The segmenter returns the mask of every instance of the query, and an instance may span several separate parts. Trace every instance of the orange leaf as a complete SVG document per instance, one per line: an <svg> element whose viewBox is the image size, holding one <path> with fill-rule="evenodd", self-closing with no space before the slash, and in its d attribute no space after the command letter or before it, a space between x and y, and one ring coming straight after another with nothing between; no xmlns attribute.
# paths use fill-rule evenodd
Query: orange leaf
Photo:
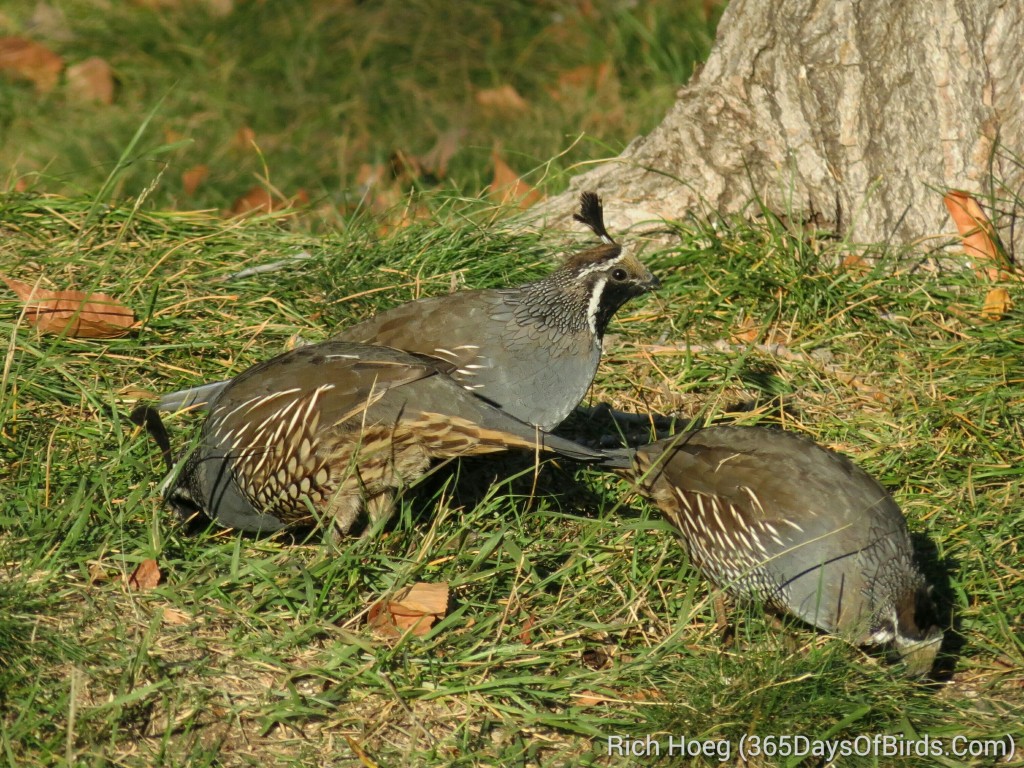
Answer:
<svg viewBox="0 0 1024 768"><path fill-rule="evenodd" d="M418 157L411 155L400 150L395 150L390 156L388 161L391 171L391 178L405 184L409 184L418 179L422 178L424 174L424 170Z"/></svg>
<svg viewBox="0 0 1024 768"><path fill-rule="evenodd" d="M738 328L730 334L731 338L734 342L753 343L760 335L760 329L754 321L748 316L744 316L739 324Z"/></svg>
<svg viewBox="0 0 1024 768"><path fill-rule="evenodd" d="M857 254L847 254L842 260L840 265L842 269L855 273L862 274L866 272L870 269L870 264L861 256Z"/></svg>
<svg viewBox="0 0 1024 768"><path fill-rule="evenodd" d="M274 210L275 203L270 192L264 188L259 186L254 186L241 196L236 199L231 209L231 215L235 216L253 212L262 212L267 213Z"/></svg>
<svg viewBox="0 0 1024 768"><path fill-rule="evenodd" d="M40 331L80 338L113 338L126 335L134 323L134 313L115 299L103 293L89 294L74 290L52 291L12 279L0 276L7 285L25 304L25 315L28 321Z"/></svg>
<svg viewBox="0 0 1024 768"><path fill-rule="evenodd" d="M615 698L607 695L603 695L590 690L585 690L572 694L574 702L577 706L589 707L615 701Z"/></svg>
<svg viewBox="0 0 1024 768"><path fill-rule="evenodd" d="M109 63L100 57L91 57L81 62L68 67L66 74L68 91L71 95L84 101L93 101L107 105L113 104L115 87L112 69Z"/></svg>
<svg viewBox="0 0 1024 768"><path fill-rule="evenodd" d="M6 70L21 78L32 82L37 92L41 94L49 93L57 84L64 65L62 58L39 43L16 37L0 37L0 71Z"/></svg>
<svg viewBox="0 0 1024 768"><path fill-rule="evenodd" d="M155 588L159 583L161 579L161 575L156 559L147 559L140 562L128 578L128 584L129 588L135 591L145 591Z"/></svg>
<svg viewBox="0 0 1024 768"><path fill-rule="evenodd" d="M944 202L957 227L963 242L964 250L968 257L988 264L987 268L976 264L976 273L980 276L987 276L991 279L1000 279L1007 276L1000 271L1012 271L1012 266L1003 257L993 225L976 200L965 191L950 190L944 197Z"/></svg>
<svg viewBox="0 0 1024 768"><path fill-rule="evenodd" d="M235 148L241 150L246 151L251 150L256 141L256 135L254 130L247 126L243 126L236 131L233 141Z"/></svg>
<svg viewBox="0 0 1024 768"><path fill-rule="evenodd" d="M235 0L133 0L132 5L139 6L151 11L169 11L178 12L184 9L190 10L197 6L202 8L213 17L222 18L231 14L235 6Z"/></svg>
<svg viewBox="0 0 1024 768"><path fill-rule="evenodd" d="M519 634L520 641L525 644L530 644L532 641L532 632L535 622L535 615L531 613L527 618Z"/></svg>
<svg viewBox="0 0 1024 768"><path fill-rule="evenodd" d="M188 624L194 621L193 617L186 613L178 609L170 607L164 607L162 614L162 619L165 624L178 626Z"/></svg>
<svg viewBox="0 0 1024 768"><path fill-rule="evenodd" d="M611 64L606 61L596 65L584 65L563 71L559 75L558 80L560 87L591 88L599 88L607 81L611 71Z"/></svg>
<svg viewBox="0 0 1024 768"><path fill-rule="evenodd" d="M474 97L477 104L486 110L497 112L520 112L528 110L528 104L512 85L506 84L497 88L480 90L475 93Z"/></svg>
<svg viewBox="0 0 1024 768"><path fill-rule="evenodd" d="M385 178L386 170L384 164L374 164L362 163L357 171L356 182L361 188L375 185L380 183Z"/></svg>
<svg viewBox="0 0 1024 768"><path fill-rule="evenodd" d="M1007 289L1002 287L997 287L992 289L987 293L981 313L982 319L997 321L1003 318L1012 306L1012 301L1009 293Z"/></svg>
<svg viewBox="0 0 1024 768"><path fill-rule="evenodd" d="M419 158L420 163L424 170L431 174L438 180L443 179L447 174L449 161L459 149L465 134L465 130L461 128L451 129L440 135L432 148Z"/></svg>
<svg viewBox="0 0 1024 768"><path fill-rule="evenodd" d="M417 583L399 593L394 599L387 601L379 601L369 608L368 623L386 635L397 636L406 631L411 631L414 635L421 636L427 634L435 622L447 613L449 594L448 584Z"/></svg>
<svg viewBox="0 0 1024 768"><path fill-rule="evenodd" d="M181 176L184 195L192 197L197 189L209 177L209 168L204 163L193 167L182 172Z"/></svg>
<svg viewBox="0 0 1024 768"><path fill-rule="evenodd" d="M498 151L494 150L492 154L492 162L494 166L494 174L489 193L491 198L503 203L515 202L522 208L527 208L544 197L540 192L522 180L516 172L503 160Z"/></svg>
<svg viewBox="0 0 1024 768"><path fill-rule="evenodd" d="M263 213L269 213L308 203L309 199L307 193L301 189L290 199L282 200L275 200L270 191L260 186L254 186L235 201L230 212L230 216L238 216L256 212Z"/></svg>
<svg viewBox="0 0 1024 768"><path fill-rule="evenodd" d="M90 584L94 584L102 582L108 579L107 571L101 563L94 562L89 565L89 580Z"/></svg>

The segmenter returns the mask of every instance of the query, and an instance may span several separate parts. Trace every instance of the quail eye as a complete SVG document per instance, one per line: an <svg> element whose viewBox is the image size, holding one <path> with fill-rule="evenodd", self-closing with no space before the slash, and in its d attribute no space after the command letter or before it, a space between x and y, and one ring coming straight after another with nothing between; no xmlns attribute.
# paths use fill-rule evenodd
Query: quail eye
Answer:
<svg viewBox="0 0 1024 768"><path fill-rule="evenodd" d="M620 281L625 281L627 278L627 272L621 268L617 268L612 272L612 276L613 280Z"/></svg>

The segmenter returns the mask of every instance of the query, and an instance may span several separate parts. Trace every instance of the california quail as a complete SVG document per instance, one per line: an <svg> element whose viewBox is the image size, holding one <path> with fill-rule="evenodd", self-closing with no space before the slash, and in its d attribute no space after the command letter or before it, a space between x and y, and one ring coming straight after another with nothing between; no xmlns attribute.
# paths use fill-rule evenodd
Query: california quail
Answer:
<svg viewBox="0 0 1024 768"><path fill-rule="evenodd" d="M434 459L489 453L515 448L553 452L592 461L603 455L565 439L543 433L473 395L446 375L453 366L389 348L342 341L329 341L292 350L248 369L226 385L212 402L198 442L166 496L169 504L187 518L199 510L223 526L252 531L273 531L286 526L331 521L339 534L352 532L365 500L370 521L367 530L390 515L393 491L419 478Z"/></svg>
<svg viewBox="0 0 1024 768"><path fill-rule="evenodd" d="M549 431L562 422L585 395L594 378L601 355L603 334L612 316L626 301L660 285L657 279L635 256L622 252L605 228L600 200L596 194L587 191L581 195L581 211L574 217L591 228L603 243L567 259L563 265L543 279L513 288L469 290L405 303L340 332L333 339L379 344L434 357L452 365L452 379L519 419ZM157 406L161 410L174 410L207 402L225 385L224 381L165 395Z"/></svg>
<svg viewBox="0 0 1024 768"><path fill-rule="evenodd" d="M823 630L838 633L864 645L893 644L908 666L911 675L929 672L944 633L931 623L935 613L929 589L915 563L905 520L896 502L874 479L843 456L792 433L766 428L717 426L686 433L641 447L610 452L623 474L631 478L677 528L694 564L710 581L738 596L757 599L778 612L789 613Z"/></svg>

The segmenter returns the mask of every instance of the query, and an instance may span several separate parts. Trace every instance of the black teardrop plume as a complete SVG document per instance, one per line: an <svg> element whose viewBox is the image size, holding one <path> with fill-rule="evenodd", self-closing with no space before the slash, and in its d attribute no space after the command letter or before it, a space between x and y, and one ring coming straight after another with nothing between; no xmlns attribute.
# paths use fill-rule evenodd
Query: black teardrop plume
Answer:
<svg viewBox="0 0 1024 768"><path fill-rule="evenodd" d="M580 196L580 212L572 214L575 220L586 225L604 242L608 244L614 244L615 242L606 229L603 218L603 207L599 196L594 191L583 191Z"/></svg>

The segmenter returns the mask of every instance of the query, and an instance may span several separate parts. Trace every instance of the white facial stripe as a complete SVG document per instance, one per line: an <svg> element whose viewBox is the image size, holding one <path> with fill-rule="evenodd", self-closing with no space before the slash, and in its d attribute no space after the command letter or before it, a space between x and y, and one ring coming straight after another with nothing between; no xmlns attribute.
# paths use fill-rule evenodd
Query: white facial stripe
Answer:
<svg viewBox="0 0 1024 768"><path fill-rule="evenodd" d="M597 334L597 313L600 307L601 299L607 281L607 277L602 277L597 280L594 286L587 309L587 320L589 328L592 334Z"/></svg>
<svg viewBox="0 0 1024 768"><path fill-rule="evenodd" d="M618 264L627 257L626 251L621 251L615 258L599 261L589 265L580 270L578 277L582 278L594 272L602 271L611 266Z"/></svg>

